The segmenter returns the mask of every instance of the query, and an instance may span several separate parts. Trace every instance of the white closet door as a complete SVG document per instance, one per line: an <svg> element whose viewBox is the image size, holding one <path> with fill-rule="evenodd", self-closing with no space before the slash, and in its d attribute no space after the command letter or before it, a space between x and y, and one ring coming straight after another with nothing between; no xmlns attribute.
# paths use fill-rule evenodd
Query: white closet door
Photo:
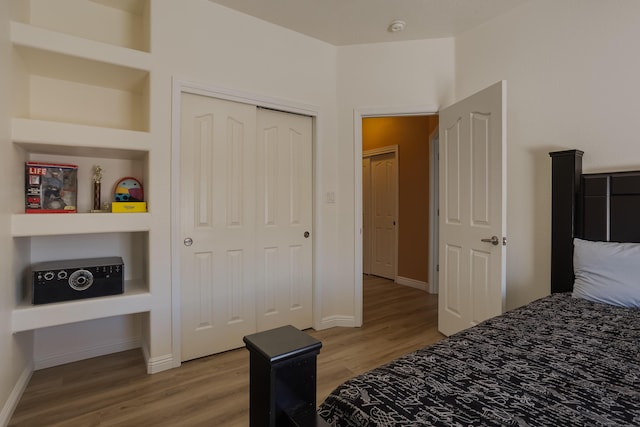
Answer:
<svg viewBox="0 0 640 427"><path fill-rule="evenodd" d="M187 360L243 346L242 336L256 332L255 289L255 202L256 196L255 159L256 107L192 94L183 94L181 114L181 228L182 234L181 269L181 305L182 361Z"/></svg>
<svg viewBox="0 0 640 427"><path fill-rule="evenodd" d="M290 324L302 329L312 327L312 118L260 109L250 105L183 93L181 125L181 239L181 320L182 361L189 360L243 346L242 337L255 332Z"/></svg>
<svg viewBox="0 0 640 427"><path fill-rule="evenodd" d="M259 109L257 121L257 212L256 230L257 270L257 312L258 330L265 330L289 324L301 329L312 327L312 249L313 245L312 224L312 119L308 117L269 110Z"/></svg>

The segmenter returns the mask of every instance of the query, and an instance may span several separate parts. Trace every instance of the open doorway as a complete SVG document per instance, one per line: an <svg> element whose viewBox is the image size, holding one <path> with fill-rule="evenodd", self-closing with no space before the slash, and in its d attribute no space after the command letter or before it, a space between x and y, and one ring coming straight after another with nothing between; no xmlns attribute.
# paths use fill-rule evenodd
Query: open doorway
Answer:
<svg viewBox="0 0 640 427"><path fill-rule="evenodd" d="M432 159L434 141L437 147L438 117L435 111L425 109L419 112L402 112L382 114L360 114L360 123L356 123L356 136L361 144L357 149L359 167L370 165L370 161L365 161L370 153L395 151L398 171L397 176L397 192L398 196L395 229L397 240L395 251L396 271L393 279L396 283L432 292L431 281L433 281L431 271L436 265L430 258L430 253L435 245L431 240L433 232L433 224L430 211L432 202L433 182ZM363 273L371 273L371 257L376 255L372 249L372 211L369 176L370 172L363 168L363 173L356 185L357 189L356 193L360 192L357 209L360 214L358 231L362 233L359 238L362 245L362 262L358 269ZM362 282L356 284L357 293L362 298Z"/></svg>
<svg viewBox="0 0 640 427"><path fill-rule="evenodd" d="M428 291L429 271L429 252L430 154L429 138L438 127L438 115L415 115L411 116L368 117L362 118L362 148L364 165L368 159L371 167L363 167L363 272L393 279L398 283ZM383 263L387 268L375 267Z"/></svg>

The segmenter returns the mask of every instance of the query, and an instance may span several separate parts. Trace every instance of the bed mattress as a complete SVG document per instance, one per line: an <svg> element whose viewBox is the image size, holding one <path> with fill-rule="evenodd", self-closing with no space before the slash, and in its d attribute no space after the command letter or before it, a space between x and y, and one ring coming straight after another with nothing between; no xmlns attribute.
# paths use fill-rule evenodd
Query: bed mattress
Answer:
<svg viewBox="0 0 640 427"><path fill-rule="evenodd" d="M640 310L613 306L574 298L567 292L549 296L484 322L433 345L404 356L376 369L349 380L333 391L319 408L319 413L331 426L476 426L640 426Z"/></svg>

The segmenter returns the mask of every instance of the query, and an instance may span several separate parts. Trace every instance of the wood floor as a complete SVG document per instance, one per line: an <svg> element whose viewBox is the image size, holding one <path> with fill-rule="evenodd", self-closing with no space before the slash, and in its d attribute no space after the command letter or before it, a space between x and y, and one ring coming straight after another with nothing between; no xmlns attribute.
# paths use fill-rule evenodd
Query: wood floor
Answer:
<svg viewBox="0 0 640 427"><path fill-rule="evenodd" d="M152 375L147 375L140 350L133 350L78 362L35 372L8 426L249 426L249 354L245 348L235 350L185 363L181 367ZM318 370L317 399L320 404L335 387L350 377L371 369L408 352L444 338L437 330L437 296L380 278L365 276L363 294L363 328L333 328L321 331L307 330L309 334L322 341L323 346L318 357Z"/></svg>

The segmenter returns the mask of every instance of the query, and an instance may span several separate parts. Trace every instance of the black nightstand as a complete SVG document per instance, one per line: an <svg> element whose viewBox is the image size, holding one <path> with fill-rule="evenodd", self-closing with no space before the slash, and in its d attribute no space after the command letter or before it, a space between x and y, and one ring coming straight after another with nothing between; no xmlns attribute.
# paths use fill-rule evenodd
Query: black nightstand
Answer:
<svg viewBox="0 0 640 427"><path fill-rule="evenodd" d="M316 358L323 343L290 325L246 336L242 339L250 353L250 427L262 427L303 426L307 427L328 425L316 415Z"/></svg>

